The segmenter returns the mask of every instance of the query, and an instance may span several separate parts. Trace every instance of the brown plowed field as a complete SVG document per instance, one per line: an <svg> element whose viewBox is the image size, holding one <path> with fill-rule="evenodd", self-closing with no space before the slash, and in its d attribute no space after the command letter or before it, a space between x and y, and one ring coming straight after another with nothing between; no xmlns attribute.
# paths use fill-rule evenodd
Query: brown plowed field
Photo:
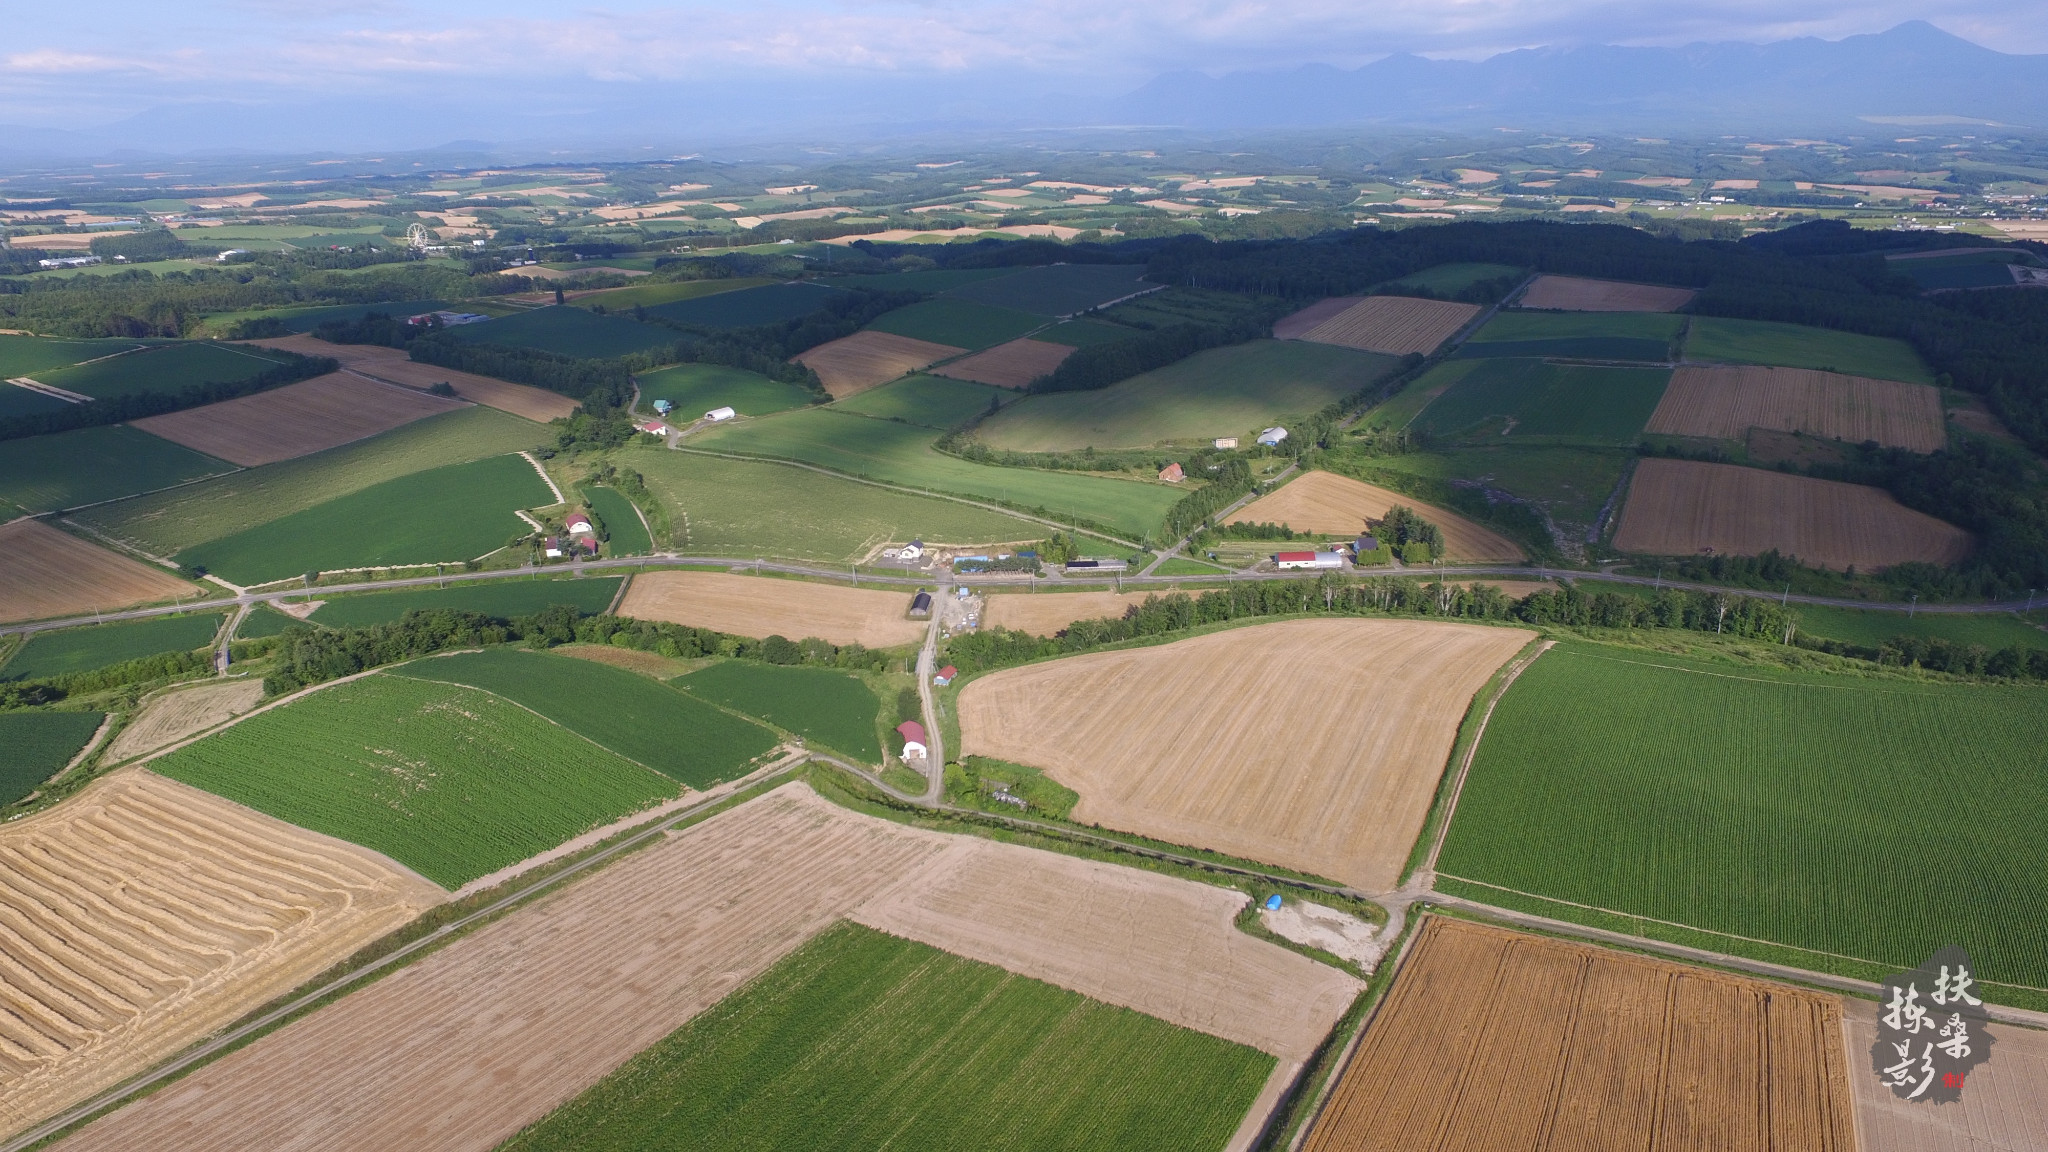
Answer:
<svg viewBox="0 0 2048 1152"><path fill-rule="evenodd" d="M118 609L199 594L196 588L164 571L73 536L35 520L23 519L0 526L0 622L45 619Z"/></svg>
<svg viewBox="0 0 2048 1152"><path fill-rule="evenodd" d="M1578 1152L1585 1149L1699 1150L1703 1152L1855 1152L1847 1064L1840 1045L1840 1001L1819 993L1431 915L1304 1145L1306 1152Z"/></svg>
<svg viewBox="0 0 2048 1152"><path fill-rule="evenodd" d="M372 345L335 345L304 334L287 337L249 341L253 345L285 349L306 355L334 357L345 367L382 380L421 390L441 382L450 383L460 398L542 423L573 414L578 402L555 392L414 361L402 350Z"/></svg>
<svg viewBox="0 0 2048 1152"><path fill-rule="evenodd" d="M1361 302L1362 297L1331 297L1317 302L1274 323L1273 336L1277 339L1301 339L1316 327Z"/></svg>
<svg viewBox="0 0 2048 1152"><path fill-rule="evenodd" d="M1370 296L1297 337L1302 340L1388 354L1431 353L1482 311L1477 305L1395 296Z"/></svg>
<svg viewBox="0 0 2048 1152"><path fill-rule="evenodd" d="M1023 388L1055 370L1076 348L1069 346L1021 337L949 364L933 371L935 375L1009 388Z"/></svg>
<svg viewBox="0 0 2048 1152"><path fill-rule="evenodd" d="M1710 552L1752 556L1774 548L1805 563L1840 570L1852 565L1868 571L1911 560L1948 565L1967 555L1972 539L1964 530L1904 506L1881 489L1738 466L1669 459L1644 459L1638 464L1614 539L1616 549L1643 554L1681 556Z"/></svg>
<svg viewBox="0 0 2048 1152"><path fill-rule="evenodd" d="M1015 593L1003 592L988 595L984 602L983 623L990 627L998 626L1042 636L1051 636L1078 620L1108 617L1121 618L1129 608L1143 602L1146 594L1120 594L1108 592Z"/></svg>
<svg viewBox="0 0 2048 1152"><path fill-rule="evenodd" d="M334 373L257 394L132 422L135 427L207 454L245 466L255 466L298 457L380 433L421 418L464 406L461 402L344 373Z"/></svg>
<svg viewBox="0 0 2048 1152"><path fill-rule="evenodd" d="M1924 453L1937 451L1947 444L1940 390L1924 385L1843 375L1818 370L1753 366L1687 366L1678 367L1645 430L1652 433L1743 440L1751 428L1800 433L1855 443L1867 441Z"/></svg>
<svg viewBox="0 0 2048 1152"><path fill-rule="evenodd" d="M1847 1053L1864 1152L2033 1152L2048 1148L2048 1032L1998 1025L1985 1026L1993 1042L1991 1059L1967 1076L1960 1102L1938 1106L1898 1100L1869 1070L1869 1050L1877 1042L1876 1003L1850 1000L1845 1006Z"/></svg>
<svg viewBox="0 0 2048 1152"><path fill-rule="evenodd" d="M1696 293L1690 289L1550 275L1537 277L1517 302L1519 307L1532 309L1607 312L1672 312L1689 302Z"/></svg>
<svg viewBox="0 0 2048 1152"><path fill-rule="evenodd" d="M1248 898L1237 892L1133 869L978 839L958 838L893 891L864 905L850 917L871 927L1023 974L1091 997L1268 1052L1290 1063L1306 1061L1364 985L1346 973L1239 932L1232 921Z"/></svg>
<svg viewBox="0 0 2048 1152"><path fill-rule="evenodd" d="M1448 559L1518 561L1526 558L1523 550L1511 540L1453 512L1422 503L1404 495L1329 472L1312 470L1230 516L1228 523L1272 523L1285 525L1299 532L1338 535L1363 533L1367 519L1381 519L1395 505L1405 505L1442 530Z"/></svg>
<svg viewBox="0 0 2048 1152"><path fill-rule="evenodd" d="M1332 877L1368 891L1391 890L1421 828L1458 726L1475 691L1534 635L1523 630L1454 623L1346 619L1285 621L1223 631L1165 645L1077 656L993 673L966 686L958 700L962 750L1041 768L1081 795L1074 819Z"/></svg>
<svg viewBox="0 0 2048 1152"><path fill-rule="evenodd" d="M133 769L109 775L67 802L0 828L0 1050L0 1132L13 1132L127 1078L299 984L442 900L442 890L373 853L295 827L169 780Z"/></svg>
<svg viewBox="0 0 2048 1152"><path fill-rule="evenodd" d="M619 615L688 625L757 638L780 634L792 640L815 636L839 645L858 643L871 648L886 648L921 641L928 627L925 621L908 619L911 593L863 589L725 573L668 571L636 575L619 610Z"/></svg>
<svg viewBox="0 0 2048 1152"><path fill-rule="evenodd" d="M121 732L107 751L105 763L115 763L161 748L253 709L263 695L263 683L258 679L207 685L165 693L151 699Z"/></svg>
<svg viewBox="0 0 2048 1152"><path fill-rule="evenodd" d="M963 354L967 349L871 330L824 343L792 358L814 370L833 399L845 399L938 361Z"/></svg>

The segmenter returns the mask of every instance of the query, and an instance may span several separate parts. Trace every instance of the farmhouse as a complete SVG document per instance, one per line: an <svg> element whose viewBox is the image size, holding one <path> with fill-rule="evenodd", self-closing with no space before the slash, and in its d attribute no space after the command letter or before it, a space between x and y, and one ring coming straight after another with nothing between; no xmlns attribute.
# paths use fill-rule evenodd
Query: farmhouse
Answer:
<svg viewBox="0 0 2048 1152"><path fill-rule="evenodd" d="M915 617L925 617L930 615L932 603L932 597L928 592L920 591L915 594L911 603L910 614Z"/></svg>
<svg viewBox="0 0 2048 1152"><path fill-rule="evenodd" d="M723 422L735 418L736 414L735 409L729 406L723 406L707 411L704 415L704 419L713 422Z"/></svg>
<svg viewBox="0 0 2048 1152"><path fill-rule="evenodd" d="M1369 553L1378 552L1380 544L1376 537L1370 534L1359 536L1353 545L1354 557L1361 557Z"/></svg>
<svg viewBox="0 0 2048 1152"><path fill-rule="evenodd" d="M1266 429L1259 433L1257 440L1259 444L1271 447L1279 444L1287 439L1289 433L1284 427L1274 426Z"/></svg>
<svg viewBox="0 0 2048 1152"><path fill-rule="evenodd" d="M1278 569L1328 569L1343 568L1345 561L1343 553L1335 551L1320 552L1306 551L1276 553L1273 558Z"/></svg>
<svg viewBox="0 0 2048 1152"><path fill-rule="evenodd" d="M640 431L646 434L656 436L666 436L668 429L666 425L658 421L652 421L640 426Z"/></svg>
<svg viewBox="0 0 2048 1152"><path fill-rule="evenodd" d="M557 538L549 537L544 542L544 557L551 559L557 559L563 556L562 544Z"/></svg>
<svg viewBox="0 0 2048 1152"><path fill-rule="evenodd" d="M1169 483L1179 483L1185 480L1184 468L1177 462L1169 464L1158 473L1159 480Z"/></svg>
<svg viewBox="0 0 2048 1152"><path fill-rule="evenodd" d="M897 726L896 730L904 741L902 755L905 760L926 758L927 752L927 735L922 725L915 721L905 721Z"/></svg>

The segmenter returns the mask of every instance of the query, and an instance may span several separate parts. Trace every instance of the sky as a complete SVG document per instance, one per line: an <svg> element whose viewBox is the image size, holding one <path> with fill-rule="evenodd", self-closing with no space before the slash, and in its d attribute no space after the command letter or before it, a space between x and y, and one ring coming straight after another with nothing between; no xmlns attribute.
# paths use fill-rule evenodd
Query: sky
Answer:
<svg viewBox="0 0 2048 1152"><path fill-rule="evenodd" d="M128 0L31 4L16 0L0 34L0 124L65 130L104 124L153 109L222 101L285 104L361 99L404 102L558 101L571 92L622 100L637 92L708 91L737 84L758 99L784 85L793 98L828 99L835 87L989 86L976 97L1000 102L1004 88L1104 96L1130 90L1163 71L1269 69L1314 62L1351 67L1399 50L1471 60L1518 47L1593 43L1667 45L1716 40L1766 41L1873 33L1916 18L2003 52L2048 53L2048 23L2039 0L1718 0L1712 5L1645 4L1635 0L808 0L578 3L574 0L362 0L339 6L299 0L190 0L174 6Z"/></svg>

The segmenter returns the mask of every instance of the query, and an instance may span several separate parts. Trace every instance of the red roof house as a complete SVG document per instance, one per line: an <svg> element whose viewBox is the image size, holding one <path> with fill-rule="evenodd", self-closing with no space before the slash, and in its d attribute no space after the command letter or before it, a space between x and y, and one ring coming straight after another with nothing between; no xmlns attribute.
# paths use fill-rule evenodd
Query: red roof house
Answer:
<svg viewBox="0 0 2048 1152"><path fill-rule="evenodd" d="M1160 480L1170 483L1181 483L1185 478L1184 470L1178 462L1171 463L1157 474Z"/></svg>
<svg viewBox="0 0 2048 1152"><path fill-rule="evenodd" d="M950 664L938 670L935 677L935 684L942 686L948 685L957 675L957 667Z"/></svg>

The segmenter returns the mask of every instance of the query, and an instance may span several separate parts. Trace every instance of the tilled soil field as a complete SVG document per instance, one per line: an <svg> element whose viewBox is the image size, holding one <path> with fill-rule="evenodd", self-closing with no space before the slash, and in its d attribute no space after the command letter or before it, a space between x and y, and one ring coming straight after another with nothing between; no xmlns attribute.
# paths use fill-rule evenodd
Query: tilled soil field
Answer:
<svg viewBox="0 0 2048 1152"><path fill-rule="evenodd" d="M98 781L77 797L0 829L0 1060L0 1132L12 1132L127 1078L301 983L444 898L441 890L371 852L311 833L143 771L125 771Z"/></svg>
<svg viewBox="0 0 2048 1152"><path fill-rule="evenodd" d="M1395 505L1407 506L1443 531L1446 556L1451 559L1520 561L1526 557L1522 549L1511 540L1453 512L1425 504L1405 495L1329 472L1311 471L1252 503L1229 518L1229 523L1276 523L1303 532L1338 535L1362 534L1367 520L1382 518Z"/></svg>
<svg viewBox="0 0 2048 1152"><path fill-rule="evenodd" d="M460 402L339 372L280 388L214 404L134 421L134 426L168 440L233 463L254 466L302 456L383 432L421 418L462 406Z"/></svg>
<svg viewBox="0 0 2048 1152"><path fill-rule="evenodd" d="M763 578L729 573L668 571L642 574L634 579L619 610L619 615L688 625L759 638L777 634L793 640L815 636L839 645L858 643L874 649L919 642L927 629L926 622L907 618L911 597L908 592L859 589L802 581Z"/></svg>
<svg viewBox="0 0 2048 1152"><path fill-rule="evenodd" d="M1370 892L1392 889L1416 839L1468 702L1487 678L1533 636L1525 630L1450 623L1346 619L1287 621L1234 629L1159 646L1077 656L994 673L968 684L958 701L963 750L1040 768L1081 795L1073 819L1332 877Z"/></svg>
<svg viewBox="0 0 2048 1152"><path fill-rule="evenodd" d="M374 345L335 345L307 335L249 341L256 345L285 349L311 356L328 356L339 360L345 369L410 388L424 390L439 382L450 383L460 398L539 422L570 416L577 406L577 400L546 390L410 360L403 350Z"/></svg>
<svg viewBox="0 0 2048 1152"><path fill-rule="evenodd" d="M1689 302L1696 293L1689 289L1544 274L1534 281L1516 303L1523 308L1566 311L1625 312L1672 312Z"/></svg>
<svg viewBox="0 0 2048 1152"><path fill-rule="evenodd" d="M1275 339L1300 339L1321 324L1339 315L1362 301L1363 297L1331 297L1319 301L1274 323L1272 331Z"/></svg>
<svg viewBox="0 0 2048 1152"><path fill-rule="evenodd" d="M1869 1052L1877 1040L1877 1003L1849 1000L1845 1005L1847 1058L1864 1152L2030 1152L2048 1147L2048 1032L1998 1025L1986 1025L1992 1044L1990 1060L1967 1075L1959 1103L1935 1106L1919 1101L1901 1101L1869 1071Z"/></svg>
<svg viewBox="0 0 2048 1152"><path fill-rule="evenodd" d="M1805 563L1840 570L1852 565L1867 571L1911 560L1947 566L1966 556L1972 540L1966 531L1898 503L1882 489L1731 465L1672 459L1643 459L1636 469L1614 539L1616 549L1647 555L1687 556L1710 552L1752 556L1774 548Z"/></svg>
<svg viewBox="0 0 2048 1152"><path fill-rule="evenodd" d="M1025 338L1010 341L944 366L932 374L1008 388L1025 388L1034 381L1053 372L1076 349L1072 346Z"/></svg>
<svg viewBox="0 0 2048 1152"><path fill-rule="evenodd" d="M1856 1146L1838 999L1803 990L1432 915L1305 1142L1306 1152L1491 1152L1502 1149L1567 1152L1590 1149L1853 1152Z"/></svg>
<svg viewBox="0 0 2048 1152"><path fill-rule="evenodd" d="M106 763L114 763L158 749L251 710L263 696L263 683L259 680L241 680L167 692L149 701L116 738L106 753Z"/></svg>
<svg viewBox="0 0 2048 1152"><path fill-rule="evenodd" d="M822 344L793 358L814 370L834 400L847 398L943 359L963 354L966 349L883 332L868 330Z"/></svg>
<svg viewBox="0 0 2048 1152"><path fill-rule="evenodd" d="M0 526L0 622L54 618L123 608L199 594L196 588L164 571L66 533L35 520L23 519Z"/></svg>
<svg viewBox="0 0 2048 1152"><path fill-rule="evenodd" d="M1121 618L1129 608L1143 602L1145 594L1121 594L1109 592L1030 593L1003 592L988 595L985 600L983 623L990 627L1001 627L1043 636L1052 636L1077 620L1109 617Z"/></svg>
<svg viewBox="0 0 2048 1152"><path fill-rule="evenodd" d="M1394 355L1430 354L1482 311L1477 305L1395 296L1376 296L1367 298L1299 335L1301 340Z"/></svg>
<svg viewBox="0 0 2048 1152"><path fill-rule="evenodd" d="M1804 369L1755 366L1686 366L1678 367L1644 431L1673 435L1741 440L1754 428L1801 433L1853 443L1871 441L1916 452L1935 452L1947 444L1940 390L1929 386Z"/></svg>

